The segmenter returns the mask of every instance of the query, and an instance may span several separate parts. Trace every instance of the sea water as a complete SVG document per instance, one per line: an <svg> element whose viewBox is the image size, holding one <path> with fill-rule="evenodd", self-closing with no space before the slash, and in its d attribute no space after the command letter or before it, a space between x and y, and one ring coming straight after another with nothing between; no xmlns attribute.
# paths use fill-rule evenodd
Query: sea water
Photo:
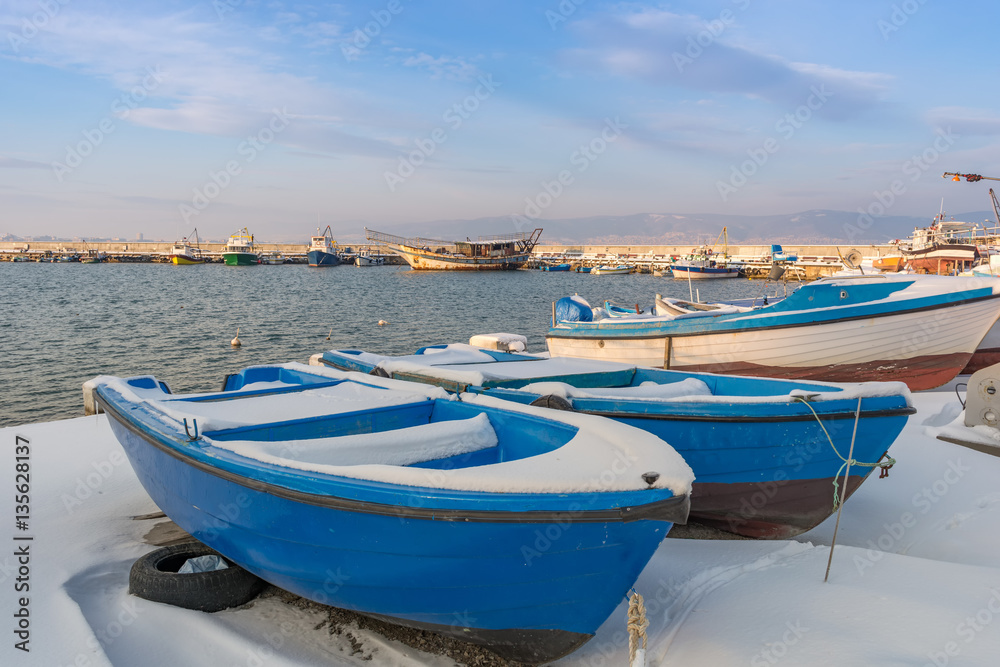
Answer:
<svg viewBox="0 0 1000 667"><path fill-rule="evenodd" d="M222 265L0 263L0 427L75 417L83 414L82 384L97 375L154 375L179 393L220 390L224 377L249 365L307 361L310 355L329 349L358 349L385 354L408 354L425 345L467 341L474 334L505 332L526 335L530 352L544 351L553 300L577 293L595 306L608 299L620 305L649 307L656 293L685 299L696 289L703 301L761 296L766 283L739 279L687 281L644 274L609 276L530 270L503 272L419 272L404 266L315 268L302 265L231 267ZM771 283L766 288L768 295L784 289ZM230 346L238 331L242 347Z"/></svg>

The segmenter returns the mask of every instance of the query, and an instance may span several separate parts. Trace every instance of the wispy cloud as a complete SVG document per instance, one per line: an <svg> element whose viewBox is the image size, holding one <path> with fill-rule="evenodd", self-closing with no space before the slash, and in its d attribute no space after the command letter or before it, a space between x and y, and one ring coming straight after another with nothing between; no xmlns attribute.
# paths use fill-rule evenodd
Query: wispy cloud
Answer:
<svg viewBox="0 0 1000 667"><path fill-rule="evenodd" d="M988 136L1000 134L1000 115L987 110L952 106L950 107L938 107L927 110L926 119L930 125L942 127L951 127L953 131L959 135L967 135Z"/></svg>
<svg viewBox="0 0 1000 667"><path fill-rule="evenodd" d="M295 73L295 65L281 52L266 49L246 25L239 25L235 16L221 23L197 9L160 16L130 15L127 10L103 16L69 4L26 44L16 57L37 64L85 73L105 80L126 93L140 83L147 67L162 73L162 81L124 116L132 124L168 131L240 137L264 127L275 109L285 109L298 125L279 139L321 150L382 157L396 154L390 143L382 140L378 104L362 91L319 81L314 77ZM332 22L308 21L290 13L276 25L284 34L303 41L305 46L316 46L328 39L332 45L341 28ZM15 15L0 20L0 24L17 20Z"/></svg>
<svg viewBox="0 0 1000 667"><path fill-rule="evenodd" d="M23 169L32 169L51 170L51 166L50 164L29 160L0 156L0 168Z"/></svg>
<svg viewBox="0 0 1000 667"><path fill-rule="evenodd" d="M407 57L402 61L403 66L422 69L430 73L432 77L437 79L444 78L461 81L470 80L479 74L476 66L459 57L441 56L435 57L422 52L417 55Z"/></svg>
<svg viewBox="0 0 1000 667"><path fill-rule="evenodd" d="M765 100L782 108L793 109L804 103L813 86L825 86L831 96L817 115L838 121L852 118L876 105L887 91L891 78L883 73L843 70L827 64L794 62L777 55L758 52L729 39L725 30L712 34L705 29L707 22L697 17L680 15L657 9L644 9L578 21L573 27L584 45L566 50L561 54L564 63L575 68L604 71L613 75L702 92L741 95Z"/></svg>

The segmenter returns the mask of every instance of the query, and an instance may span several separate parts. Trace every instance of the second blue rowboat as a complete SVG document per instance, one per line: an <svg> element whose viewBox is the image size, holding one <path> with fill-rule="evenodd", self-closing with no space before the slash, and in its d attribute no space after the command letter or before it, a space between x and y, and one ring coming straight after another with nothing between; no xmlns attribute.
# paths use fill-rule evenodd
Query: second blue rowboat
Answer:
<svg viewBox="0 0 1000 667"><path fill-rule="evenodd" d="M816 526L835 510L833 481L839 477L839 498L847 498L867 477L874 468L854 465L844 489L843 466L855 439L854 460L872 464L880 462L914 410L903 383L871 383L846 385L658 370L618 363L506 353L458 344L423 348L412 356L388 357L352 350L333 350L313 356L309 363L386 375L394 378L437 385L454 392L477 392L517 402L539 404L606 417L648 431L667 442L684 457L696 475L691 502L691 519L726 531L755 538L788 538Z"/></svg>
<svg viewBox="0 0 1000 667"><path fill-rule="evenodd" d="M677 453L650 434L594 417L543 410L479 395L459 400L438 388L293 364L250 368L227 378L224 392L173 396L165 384L150 376L130 378L98 377L85 385L85 393L104 410L142 485L156 504L184 530L266 581L306 598L405 625L435 631L487 646L506 658L529 663L550 662L586 642L617 607L674 522L686 518L692 472Z"/></svg>

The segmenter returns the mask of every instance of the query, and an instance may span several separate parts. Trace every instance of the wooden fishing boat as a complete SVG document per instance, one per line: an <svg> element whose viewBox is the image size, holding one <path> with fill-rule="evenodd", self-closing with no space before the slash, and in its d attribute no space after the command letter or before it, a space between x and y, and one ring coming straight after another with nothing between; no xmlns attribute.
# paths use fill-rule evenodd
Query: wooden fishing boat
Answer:
<svg viewBox="0 0 1000 667"><path fill-rule="evenodd" d="M452 397L439 388L290 364L250 368L226 378L223 392L177 396L152 376L128 378L101 376L85 384L85 394L104 411L138 478L154 502L184 530L257 576L297 595L399 624L435 631L487 646L508 659L534 664L554 660L585 643L620 603L672 525L686 518L692 471L675 451L651 434L593 416L551 411L483 396Z"/></svg>
<svg viewBox="0 0 1000 667"><path fill-rule="evenodd" d="M539 227L529 234L521 232L505 235L480 237L475 241L469 240L452 242L421 238L406 238L366 229L366 238L370 241L380 244L402 257L415 270L461 270L470 271L515 270L520 268L528 261L542 231Z"/></svg>
<svg viewBox="0 0 1000 667"><path fill-rule="evenodd" d="M310 363L440 386L450 391L479 393L522 403L531 403L602 416L640 428L663 439L684 457L695 473L691 509L692 520L754 538L788 538L818 525L836 509L833 481L839 476L841 500L853 493L875 468L853 465L845 489L842 469L854 440L854 459L868 463L880 462L913 411L906 386L899 382L848 385L678 372L605 362L501 352L461 344L423 347L411 356L389 357L352 350L331 350L312 357Z"/></svg>
<svg viewBox="0 0 1000 667"><path fill-rule="evenodd" d="M658 298L655 306L639 314L603 318L579 297L561 299L546 340L552 356L578 357L689 371L847 382L890 379L903 381L913 390L929 389L948 382L961 371L1000 314L1000 279L883 274L868 276L825 278L809 283L777 303L747 307L721 304L705 304Z"/></svg>

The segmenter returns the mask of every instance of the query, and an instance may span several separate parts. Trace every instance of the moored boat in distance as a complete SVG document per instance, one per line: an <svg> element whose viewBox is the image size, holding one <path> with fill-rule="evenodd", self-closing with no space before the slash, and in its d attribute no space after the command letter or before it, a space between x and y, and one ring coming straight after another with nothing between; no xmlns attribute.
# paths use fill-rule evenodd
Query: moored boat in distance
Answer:
<svg viewBox="0 0 1000 667"><path fill-rule="evenodd" d="M907 246L900 249L907 268L921 274L955 275L973 267L978 261L980 256L976 242L978 226L974 224L946 219L943 211L933 219L931 227L915 229Z"/></svg>
<svg viewBox="0 0 1000 667"><path fill-rule="evenodd" d="M192 265L205 263L201 253L200 244L197 233L197 228L188 237L184 237L179 241L174 243L169 252L168 257L171 263L177 265ZM189 237L194 237L194 245L188 241Z"/></svg>
<svg viewBox="0 0 1000 667"><path fill-rule="evenodd" d="M340 264L341 260L336 243L333 238L331 227L328 225L321 235L319 231L317 227L317 235L312 236L310 247L307 254L309 266L314 267L335 266Z"/></svg>
<svg viewBox="0 0 1000 667"><path fill-rule="evenodd" d="M604 265L592 268L589 272L593 275L627 275L632 273L635 271L635 267L631 265L620 264L618 265Z"/></svg>
<svg viewBox="0 0 1000 667"><path fill-rule="evenodd" d="M846 382L893 379L903 381L913 390L931 389L949 381L963 369L1000 314L1000 279L882 274L868 276L825 278L807 284L775 304L748 306L694 303L657 297L654 307L643 313L604 318L602 309L594 310L579 296L559 300L555 322L545 338L552 356L591 358L687 371Z"/></svg>
<svg viewBox="0 0 1000 667"><path fill-rule="evenodd" d="M223 392L177 396L152 376L121 378L101 376L85 384L85 402L104 411L138 478L155 504L185 531L260 578L296 595L398 624L441 633L486 646L507 659L534 664L553 661L585 643L617 607L672 526L686 519L693 472L671 447L650 433L588 415L564 413L473 395L457 400L439 388L294 364L248 368L225 379ZM248 511L224 512L237 498Z"/></svg>
<svg viewBox="0 0 1000 667"><path fill-rule="evenodd" d="M692 520L748 537L785 539L815 527L835 510L832 483L839 473L855 439L853 459L870 464L880 462L914 410L902 382L849 385L692 373L638 367L625 364L568 358L553 358L452 344L424 347L412 355L392 357L351 350L332 350L312 356L310 363L439 386L450 391L479 393L512 401L604 416L636 427L662 438L683 456L695 473L691 504ZM852 494L874 469L872 465L853 465L840 499Z"/></svg>
<svg viewBox="0 0 1000 667"><path fill-rule="evenodd" d="M727 227L723 227L722 231L714 244L710 247L702 246L694 251L688 256L672 263L670 267L673 278L686 279L737 278L740 274L740 267L729 264ZM719 254L714 252L715 245L717 245L720 239L724 239L723 253Z"/></svg>
<svg viewBox="0 0 1000 667"><path fill-rule="evenodd" d="M222 253L222 256L225 264L231 266L247 266L260 264L260 258L256 250L253 236L248 231L246 227L230 236L225 249Z"/></svg>
<svg viewBox="0 0 1000 667"><path fill-rule="evenodd" d="M445 241L415 237L407 238L366 229L366 239L382 245L402 257L414 270L453 270L476 271L511 270L520 269L529 259L542 231L539 227L530 233L519 232L514 234L480 237L475 241Z"/></svg>
<svg viewBox="0 0 1000 667"><path fill-rule="evenodd" d="M374 253L370 250L365 250L360 252L355 256L354 261L355 265L360 267L377 266L382 266L385 262L385 258L382 256Z"/></svg>

